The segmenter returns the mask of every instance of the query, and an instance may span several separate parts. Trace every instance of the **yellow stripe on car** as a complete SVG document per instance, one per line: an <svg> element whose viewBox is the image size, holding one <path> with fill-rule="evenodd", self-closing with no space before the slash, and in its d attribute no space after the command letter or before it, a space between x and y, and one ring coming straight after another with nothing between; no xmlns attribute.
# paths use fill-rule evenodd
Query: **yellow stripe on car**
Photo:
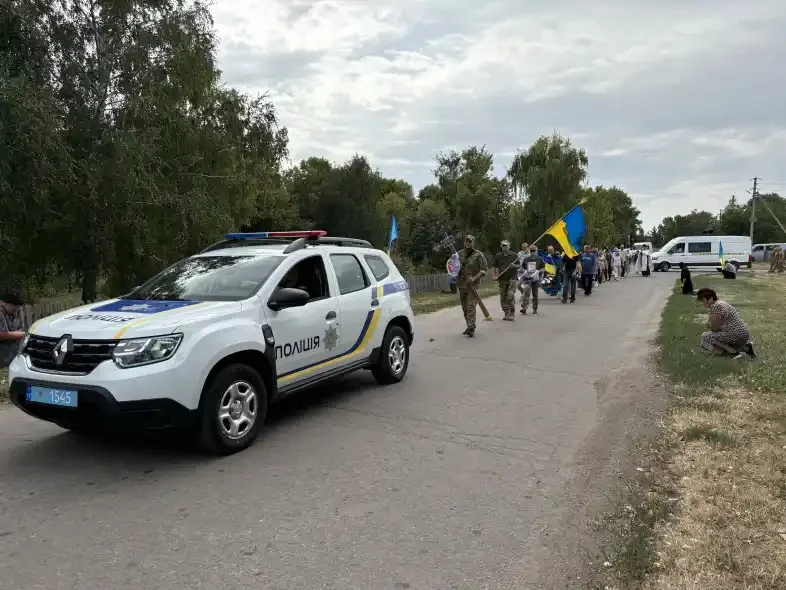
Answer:
<svg viewBox="0 0 786 590"><path fill-rule="evenodd" d="M336 364L350 360L363 354L369 343L370 343L379 322L380 310L375 310L359 345L351 351L344 355L336 357L323 362L283 376L277 380L279 385L284 384L294 379L305 376L312 372L317 371Z"/></svg>

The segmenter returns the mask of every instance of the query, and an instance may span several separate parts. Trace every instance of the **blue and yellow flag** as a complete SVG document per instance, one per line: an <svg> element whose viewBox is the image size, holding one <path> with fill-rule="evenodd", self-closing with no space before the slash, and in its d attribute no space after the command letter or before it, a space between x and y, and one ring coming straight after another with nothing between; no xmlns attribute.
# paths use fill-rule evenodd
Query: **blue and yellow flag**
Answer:
<svg viewBox="0 0 786 590"><path fill-rule="evenodd" d="M549 263L545 263L544 268L546 274L552 275L556 275L556 266L553 264Z"/></svg>
<svg viewBox="0 0 786 590"><path fill-rule="evenodd" d="M724 266L725 264L722 242L719 242L719 256L721 265Z"/></svg>
<svg viewBox="0 0 786 590"><path fill-rule="evenodd" d="M577 206L572 209L549 229L546 234L551 235L560 245L564 253L570 257L574 257L579 255L582 240L585 234L586 228L583 210L582 206L585 200L582 200Z"/></svg>

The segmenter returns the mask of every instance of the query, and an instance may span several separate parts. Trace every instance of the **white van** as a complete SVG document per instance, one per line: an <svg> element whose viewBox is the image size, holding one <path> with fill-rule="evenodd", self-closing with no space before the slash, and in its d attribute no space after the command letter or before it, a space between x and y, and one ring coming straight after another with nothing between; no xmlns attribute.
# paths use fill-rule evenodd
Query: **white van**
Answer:
<svg viewBox="0 0 786 590"><path fill-rule="evenodd" d="M721 264L719 255L721 243L725 260L732 263L738 268L744 265L751 266L751 239L747 236L731 236L704 235L700 236L685 236L672 239L657 252L652 255L652 263L655 270L667 271L672 267L677 267L681 262L692 267L717 267Z"/></svg>
<svg viewBox="0 0 786 590"><path fill-rule="evenodd" d="M636 250L642 250L644 246L647 246L650 252L654 252L654 250L652 242L637 242L633 244L633 249Z"/></svg>

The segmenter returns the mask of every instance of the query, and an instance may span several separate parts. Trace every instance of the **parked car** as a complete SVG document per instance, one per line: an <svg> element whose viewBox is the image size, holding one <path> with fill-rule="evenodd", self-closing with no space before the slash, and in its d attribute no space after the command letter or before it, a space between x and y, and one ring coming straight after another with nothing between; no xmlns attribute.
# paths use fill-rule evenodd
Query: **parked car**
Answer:
<svg viewBox="0 0 786 590"><path fill-rule="evenodd" d="M767 243L763 244L754 244L752 250L751 255L754 261L759 262L769 261L775 248L779 245L782 249L786 249L786 243Z"/></svg>

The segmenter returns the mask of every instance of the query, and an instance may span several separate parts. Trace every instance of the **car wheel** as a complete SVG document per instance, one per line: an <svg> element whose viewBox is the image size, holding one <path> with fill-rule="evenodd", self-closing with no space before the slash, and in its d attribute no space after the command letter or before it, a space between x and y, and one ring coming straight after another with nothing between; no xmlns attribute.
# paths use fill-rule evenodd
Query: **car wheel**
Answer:
<svg viewBox="0 0 786 590"><path fill-rule="evenodd" d="M664 262L661 263L659 268L661 272L669 272L670 268L670 264L669 263L664 261Z"/></svg>
<svg viewBox="0 0 786 590"><path fill-rule="evenodd" d="M257 371L247 365L235 364L222 368L206 385L202 395L200 406L200 418L197 442L202 449L215 454L226 455L243 450L251 445L257 437L265 420L267 409L267 393L263 380Z"/></svg>
<svg viewBox="0 0 786 590"><path fill-rule="evenodd" d="M409 338L401 326L389 326L383 339L380 356L376 364L372 369L372 373L378 383L382 385L394 384L402 380L407 371L409 360Z"/></svg>

